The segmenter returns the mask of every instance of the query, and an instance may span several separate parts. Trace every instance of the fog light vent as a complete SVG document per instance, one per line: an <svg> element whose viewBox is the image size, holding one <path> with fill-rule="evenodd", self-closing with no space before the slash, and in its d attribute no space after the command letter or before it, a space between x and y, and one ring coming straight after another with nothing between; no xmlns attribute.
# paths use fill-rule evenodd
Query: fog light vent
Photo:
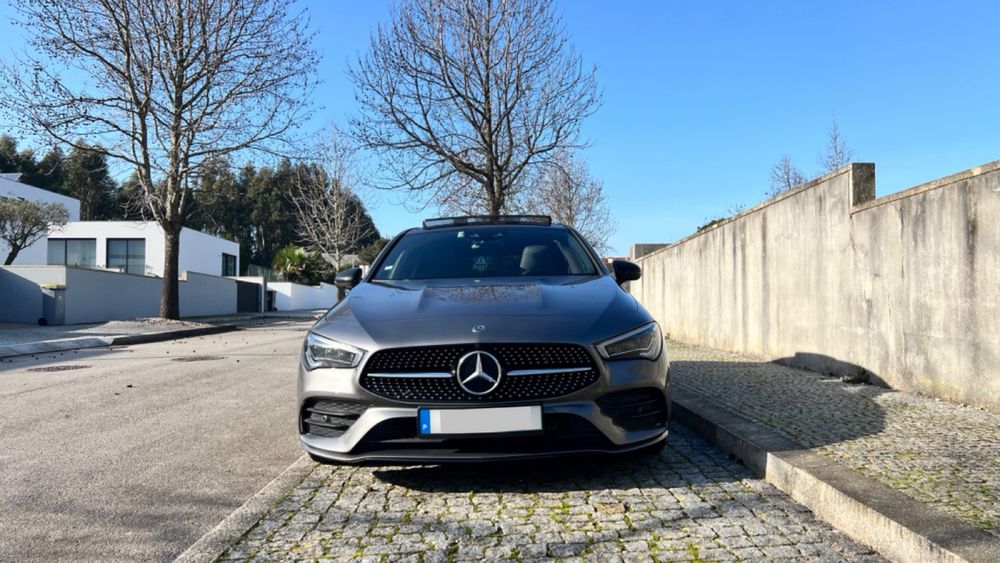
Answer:
<svg viewBox="0 0 1000 563"><path fill-rule="evenodd" d="M656 388L641 388L614 392L600 397L596 402L604 415L612 419L614 424L626 431L647 430L666 427L669 415L669 411L664 393Z"/></svg>
<svg viewBox="0 0 1000 563"><path fill-rule="evenodd" d="M367 409L367 405L355 402L329 399L312 399L307 401L301 413L301 432L323 437L341 437L363 413Z"/></svg>

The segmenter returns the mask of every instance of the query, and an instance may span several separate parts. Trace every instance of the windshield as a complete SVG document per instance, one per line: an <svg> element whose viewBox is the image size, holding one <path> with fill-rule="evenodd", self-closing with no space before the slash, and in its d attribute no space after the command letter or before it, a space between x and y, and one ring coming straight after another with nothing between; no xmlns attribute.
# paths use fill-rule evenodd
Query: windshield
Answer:
<svg viewBox="0 0 1000 563"><path fill-rule="evenodd" d="M525 276L550 276L595 275L599 272L586 250L568 230L560 228L517 226L478 226L459 229L446 229L413 232L400 239L378 267L373 280L410 280L448 278L479 278Z"/></svg>

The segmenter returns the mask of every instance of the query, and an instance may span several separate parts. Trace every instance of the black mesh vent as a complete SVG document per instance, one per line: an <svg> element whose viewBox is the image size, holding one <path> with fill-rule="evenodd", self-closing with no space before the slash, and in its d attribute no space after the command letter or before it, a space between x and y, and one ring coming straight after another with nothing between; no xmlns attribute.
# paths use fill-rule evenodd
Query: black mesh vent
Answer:
<svg viewBox="0 0 1000 563"><path fill-rule="evenodd" d="M600 397L596 402L604 415L612 419L615 425L627 431L662 428L666 427L669 416L669 411L663 391L652 388L641 388L614 392Z"/></svg>
<svg viewBox="0 0 1000 563"><path fill-rule="evenodd" d="M396 401L408 403L462 403L541 400L571 394L591 385L599 379L599 373L589 353L582 346L561 344L531 345L521 344L476 345L389 349L375 352L367 363L360 379L361 386L372 393ZM488 394L479 396L468 393L457 384L454 373L458 360L465 354L476 349L490 352L500 361L504 374L498 387ZM454 374L448 378L406 378L370 377L369 373L404 373L408 372L437 372ZM587 368L587 370L528 375L508 375L511 370L554 369L574 369Z"/></svg>
<svg viewBox="0 0 1000 563"><path fill-rule="evenodd" d="M550 413L543 417L544 428L542 433L522 436L482 436L467 438L438 438L418 437L417 419L413 417L396 418L381 422L371 429L351 453L356 454L374 451L426 450L430 449L472 453L551 453L590 448L611 449L615 447L606 437L584 418L567 413Z"/></svg>
<svg viewBox="0 0 1000 563"><path fill-rule="evenodd" d="M355 402L329 399L309 399L301 411L301 432L323 437L341 437L366 409L367 405Z"/></svg>

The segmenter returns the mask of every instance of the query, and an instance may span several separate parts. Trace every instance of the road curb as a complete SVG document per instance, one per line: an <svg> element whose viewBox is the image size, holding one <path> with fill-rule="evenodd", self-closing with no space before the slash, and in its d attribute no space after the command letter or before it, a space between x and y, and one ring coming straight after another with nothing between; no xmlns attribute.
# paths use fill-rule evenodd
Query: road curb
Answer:
<svg viewBox="0 0 1000 563"><path fill-rule="evenodd" d="M721 408L698 395L674 388L672 417L699 434L723 452L739 460L767 481L813 511L816 515L855 540L871 546L884 556L897 561L948 562L965 561L975 563L1000 561L1000 541L973 526L908 497L886 486L804 448L774 431Z"/></svg>
<svg viewBox="0 0 1000 563"><path fill-rule="evenodd" d="M299 459L287 468L266 486L228 516L175 559L175 563L205 563L215 561L234 543L255 525L262 516L293 488L297 485L317 466L305 453Z"/></svg>
<svg viewBox="0 0 1000 563"><path fill-rule="evenodd" d="M238 325L219 325L203 327L183 329L144 334L126 335L115 337L84 337L35 342L0 346L0 359L31 355L35 355L110 346L120 346L164 341L190 337L210 335L238 330Z"/></svg>
<svg viewBox="0 0 1000 563"><path fill-rule="evenodd" d="M238 330L237 325L218 325L212 326L143 334L127 335L113 338L110 345L130 345L156 342L223 333Z"/></svg>
<svg viewBox="0 0 1000 563"><path fill-rule="evenodd" d="M107 346L111 345L113 339L108 337L81 337L76 338L15 344L0 346L0 359L10 358L20 356L43 354L57 352Z"/></svg>

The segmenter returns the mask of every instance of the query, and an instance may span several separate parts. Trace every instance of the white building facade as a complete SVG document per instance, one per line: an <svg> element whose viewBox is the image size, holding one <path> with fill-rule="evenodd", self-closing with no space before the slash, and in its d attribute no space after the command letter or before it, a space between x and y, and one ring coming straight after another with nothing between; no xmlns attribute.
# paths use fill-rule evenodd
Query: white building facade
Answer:
<svg viewBox="0 0 1000 563"><path fill-rule="evenodd" d="M20 174L16 173L1 173L0 178L0 197L29 201L62 203L68 209L70 221L78 221L80 217L80 203L77 199L25 184L18 181ZM44 240L21 250L14 264L46 264L46 246ZM6 242L0 240L0 265L10 250Z"/></svg>
<svg viewBox="0 0 1000 563"><path fill-rule="evenodd" d="M134 274L163 277L165 238L163 229L156 222L110 221L76 221L50 230L47 240L35 244L45 244L45 259L42 264L75 266L113 270ZM239 244L191 229L183 228L180 237L179 272L194 272L217 276L239 276ZM27 263L18 259L15 263Z"/></svg>

